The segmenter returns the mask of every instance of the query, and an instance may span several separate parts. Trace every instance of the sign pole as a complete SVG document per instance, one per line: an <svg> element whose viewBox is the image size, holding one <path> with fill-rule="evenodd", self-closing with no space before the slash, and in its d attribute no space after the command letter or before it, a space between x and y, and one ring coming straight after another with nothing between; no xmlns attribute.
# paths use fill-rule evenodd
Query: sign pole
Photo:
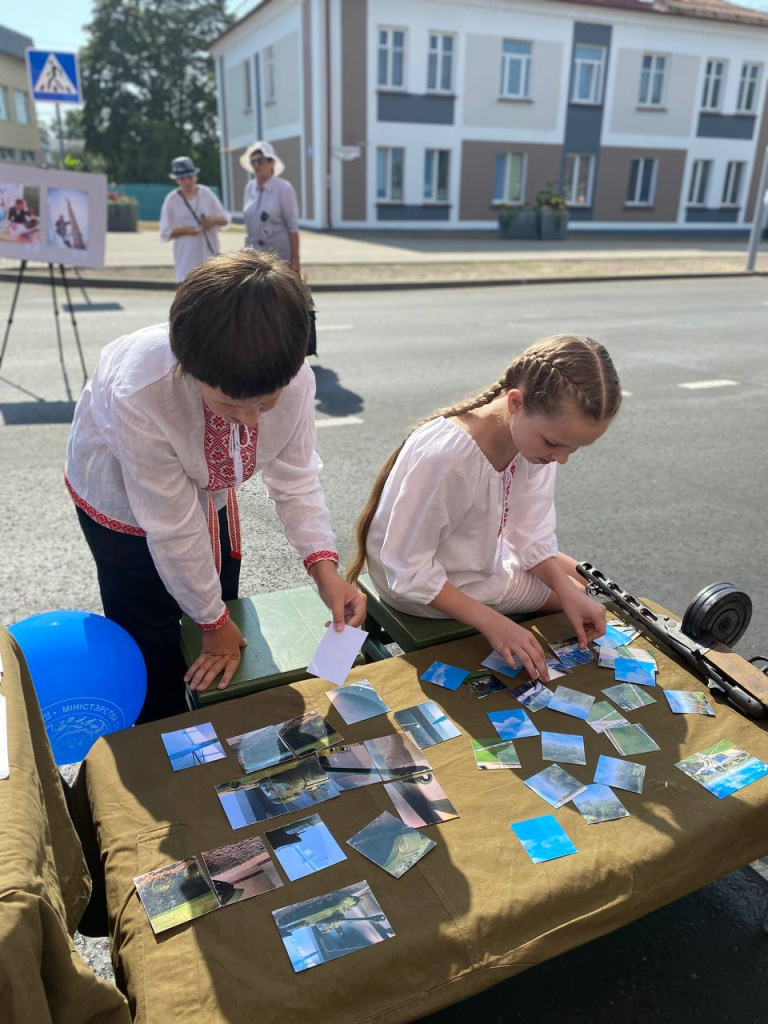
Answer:
<svg viewBox="0 0 768 1024"><path fill-rule="evenodd" d="M758 179L753 220L749 243L746 269L747 273L754 273L756 260L766 212L766 202L765 198L768 187L768 147L767 145L764 155L761 173Z"/></svg>

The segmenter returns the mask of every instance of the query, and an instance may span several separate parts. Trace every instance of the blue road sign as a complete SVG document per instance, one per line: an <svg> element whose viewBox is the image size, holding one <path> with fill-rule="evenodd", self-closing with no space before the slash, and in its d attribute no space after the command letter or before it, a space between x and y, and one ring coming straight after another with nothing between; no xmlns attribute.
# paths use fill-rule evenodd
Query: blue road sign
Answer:
<svg viewBox="0 0 768 1024"><path fill-rule="evenodd" d="M61 53L44 50L26 49L26 57L30 86L33 98L38 101L82 103L81 85L78 61L76 53Z"/></svg>

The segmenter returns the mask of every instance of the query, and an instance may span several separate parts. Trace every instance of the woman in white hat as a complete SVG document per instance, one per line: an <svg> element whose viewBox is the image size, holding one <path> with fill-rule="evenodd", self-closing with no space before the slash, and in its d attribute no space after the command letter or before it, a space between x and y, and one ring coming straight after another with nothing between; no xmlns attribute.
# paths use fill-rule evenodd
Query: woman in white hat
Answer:
<svg viewBox="0 0 768 1024"><path fill-rule="evenodd" d="M193 268L220 251L219 228L229 224L230 218L215 194L205 186L198 184L199 169L190 157L182 156L173 160L169 177L177 184L178 188L167 195L162 206L160 221L160 236L162 241L173 241L173 251L177 282L181 282Z"/></svg>
<svg viewBox="0 0 768 1024"><path fill-rule="evenodd" d="M296 273L300 271L298 218L299 212L296 194L291 184L281 177L285 166L276 154L273 146L267 141L257 141L247 149L240 159L241 166L255 176L246 184L243 207L247 247L275 253L284 259Z"/></svg>

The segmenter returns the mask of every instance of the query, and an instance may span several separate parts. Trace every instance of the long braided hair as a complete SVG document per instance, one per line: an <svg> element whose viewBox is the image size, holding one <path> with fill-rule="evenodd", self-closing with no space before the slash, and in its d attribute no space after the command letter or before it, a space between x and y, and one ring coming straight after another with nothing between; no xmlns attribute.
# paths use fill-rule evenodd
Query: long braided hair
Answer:
<svg viewBox="0 0 768 1024"><path fill-rule="evenodd" d="M599 422L612 419L621 405L621 388L617 372L607 350L600 344L589 337L567 334L559 334L536 342L515 359L500 378L480 393L454 405L437 410L414 427L411 434L424 424L436 418L459 417L488 404L502 394L516 388L523 392L523 411L551 416L559 415L570 406L587 418ZM387 480L404 445L405 440L388 458L381 469L355 527L357 551L347 574L348 581L355 583L365 566L367 536Z"/></svg>

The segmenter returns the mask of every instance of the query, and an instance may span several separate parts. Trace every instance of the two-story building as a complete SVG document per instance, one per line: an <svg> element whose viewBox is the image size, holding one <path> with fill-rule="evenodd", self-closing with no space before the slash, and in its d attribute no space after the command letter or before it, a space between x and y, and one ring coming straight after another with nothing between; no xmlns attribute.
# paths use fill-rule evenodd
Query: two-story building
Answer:
<svg viewBox="0 0 768 1024"><path fill-rule="evenodd" d="M573 225L584 231L745 231L752 217L763 152L768 144L768 15L718 0L372 0L265 0L211 44L217 76L224 197L229 209L241 210L246 176L238 161L246 146L260 137L271 141L286 164L286 175L298 191L303 225L320 228L481 228L494 226L500 204L529 204L540 189L553 182L567 197Z"/></svg>
<svg viewBox="0 0 768 1024"><path fill-rule="evenodd" d="M40 130L37 124L35 108L30 96L25 57L25 49L33 45L32 39L0 25L0 162L40 163L43 159Z"/></svg>

